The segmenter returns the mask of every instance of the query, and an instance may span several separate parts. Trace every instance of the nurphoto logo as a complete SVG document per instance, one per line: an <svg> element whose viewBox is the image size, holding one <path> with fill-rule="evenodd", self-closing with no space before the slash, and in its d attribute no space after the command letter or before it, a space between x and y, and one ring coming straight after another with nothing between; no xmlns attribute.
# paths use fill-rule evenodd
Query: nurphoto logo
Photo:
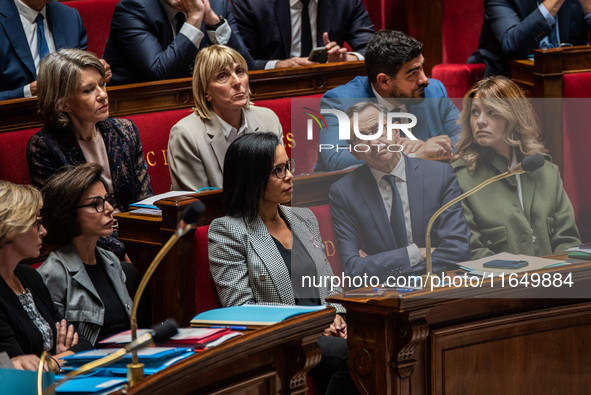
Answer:
<svg viewBox="0 0 591 395"><path fill-rule="evenodd" d="M322 114L329 114L335 116L338 121L338 139L346 141L360 140L368 142L381 139L382 143L374 144L367 144L363 143L355 144L350 144L346 149L350 151L364 152L369 150L371 146L385 147L383 141L393 141L394 130L399 130L408 138L412 140L417 140L410 129L417 125L417 120L416 116L410 113L402 112L397 112L379 113L378 126L375 133L366 134L359 132L358 119L359 117L357 112L353 113L352 123L345 112L335 109L321 109L319 114L307 106L302 108L311 111L303 113L311 117L307 122L307 140L313 140L314 120L319 127L320 132L327 133L328 129L327 123ZM319 151L335 149L339 150L344 148L330 144L319 144ZM394 152L402 152L402 147L398 144L385 145L387 150ZM351 139L351 129L353 129L355 139Z"/></svg>

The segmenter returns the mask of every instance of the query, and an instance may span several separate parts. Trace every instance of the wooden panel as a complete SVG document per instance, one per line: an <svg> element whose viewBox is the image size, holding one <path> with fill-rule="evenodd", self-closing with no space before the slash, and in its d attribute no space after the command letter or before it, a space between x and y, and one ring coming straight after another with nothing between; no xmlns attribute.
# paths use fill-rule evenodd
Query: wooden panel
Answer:
<svg viewBox="0 0 591 395"><path fill-rule="evenodd" d="M245 394L306 394L306 375L320 360L320 350L316 342L324 330L334 319L335 310L330 307L328 309L306 314L263 329L248 331L245 335L230 340L212 349L200 352L193 356L181 361L158 373L145 378L132 388L116 393L163 395L240 393Z"/></svg>
<svg viewBox="0 0 591 395"><path fill-rule="evenodd" d="M586 394L591 386L591 355L588 351L591 346L591 306L587 304L573 307L551 309L538 312L521 314L431 331L431 347L433 351L432 367L434 374L431 390L433 394L470 394L495 395L501 393L508 395L535 394L547 393L549 388L560 389L557 393L572 394Z"/></svg>
<svg viewBox="0 0 591 395"><path fill-rule="evenodd" d="M366 75L364 61L350 62L323 64L304 67L270 70L259 70L249 72L252 100L260 100L323 93L335 87L347 83L357 75ZM110 107L110 117L124 117L129 115L193 107L194 102L192 95L191 78L177 79L108 87ZM0 132L43 126L37 114L37 101L35 97L26 99L17 99L0 102Z"/></svg>
<svg viewBox="0 0 591 395"><path fill-rule="evenodd" d="M572 287L552 288L535 288L520 284L513 287L493 287L485 280L481 287L426 289L409 293L388 292L382 297L352 298L342 294L327 298L329 302L340 303L347 309L348 325L349 365L353 378L363 394L506 394L532 394L547 393L547 388L567 388L555 393L586 394L591 383L589 347L591 331L591 304L588 297L591 284L591 263L545 269L550 275L571 273L574 283ZM569 370L575 378L567 386L560 374ZM539 374L546 376L538 380Z"/></svg>

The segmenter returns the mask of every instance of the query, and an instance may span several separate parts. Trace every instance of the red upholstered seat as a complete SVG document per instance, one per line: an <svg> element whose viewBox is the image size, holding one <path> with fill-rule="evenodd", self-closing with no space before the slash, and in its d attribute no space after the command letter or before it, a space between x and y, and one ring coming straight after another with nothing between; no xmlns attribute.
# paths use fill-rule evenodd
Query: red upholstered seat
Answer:
<svg viewBox="0 0 591 395"><path fill-rule="evenodd" d="M591 146L591 133L589 133L589 125L591 125L591 114L589 110L591 103L591 72L584 73L564 74L563 79L563 174L564 187L574 207L577 226L584 241L589 241L591 237L591 208L590 204L591 190L591 185L588 181L588 172L591 167L591 157L586 150Z"/></svg>
<svg viewBox="0 0 591 395"><path fill-rule="evenodd" d="M9 132L4 132L0 133L0 180L4 180L19 184L31 184L31 179L29 173L26 157L26 148L29 138L37 132L39 128L28 129Z"/></svg>
<svg viewBox="0 0 591 395"><path fill-rule="evenodd" d="M274 111L279 118L283 129L284 138L284 142L288 155L296 160L296 165L295 174L299 174L312 173L318 156L318 133L315 133L312 140L306 140L306 125L307 117L303 115L303 106L313 108L315 112L319 112L320 99L323 94L315 94L290 98L284 98L256 101L255 104L261 107L266 107Z"/></svg>
<svg viewBox="0 0 591 395"><path fill-rule="evenodd" d="M460 63L448 64L445 63L434 66L432 72L432 77L442 82L446 88L449 98L462 98L469 89L473 85L484 77L485 65L480 63L478 64L458 64ZM461 101L456 102L461 104Z"/></svg>
<svg viewBox="0 0 591 395"><path fill-rule="evenodd" d="M208 249L208 238L207 236L209 225L197 227L194 236L195 277L195 314L212 309L221 307L212 277L209 266Z"/></svg>
<svg viewBox="0 0 591 395"><path fill-rule="evenodd" d="M465 0L447 0L443 2L442 31L442 59L443 63L432 68L432 77L441 81L447 89L450 98L461 98L474 83L484 77L485 64L465 64L468 58L478 46L478 42L484 18L484 5L483 1Z"/></svg>
<svg viewBox="0 0 591 395"><path fill-rule="evenodd" d="M171 129L178 121L191 113L191 109L174 110L157 112L133 115L126 117L134 122L137 126L142 144L144 155L148 165L148 169L154 194L164 193L170 190L171 186L170 175L166 156L167 150L168 139Z"/></svg>
<svg viewBox="0 0 591 395"><path fill-rule="evenodd" d="M341 259L334 229L329 204L311 207L310 209L314 214L318 221L320 233L325 249L326 254L334 275L339 277L342 273L342 268Z"/></svg>
<svg viewBox="0 0 591 395"><path fill-rule="evenodd" d="M107 39L109 35L111 22L115 6L121 0L73 0L62 2L65 4L77 10L80 14L87 33L88 41L88 50L101 58L106 45Z"/></svg>

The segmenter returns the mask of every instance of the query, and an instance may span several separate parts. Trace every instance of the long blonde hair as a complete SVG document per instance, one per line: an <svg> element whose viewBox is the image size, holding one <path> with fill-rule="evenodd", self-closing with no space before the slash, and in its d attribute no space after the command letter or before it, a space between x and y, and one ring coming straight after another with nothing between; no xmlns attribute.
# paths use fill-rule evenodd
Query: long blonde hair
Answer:
<svg viewBox="0 0 591 395"><path fill-rule="evenodd" d="M472 105L474 98L481 99L486 106L491 109L499 116L507 121L507 127L504 138L505 142L523 156L545 152L544 147L539 140L539 125L533 107L520 88L511 80L502 76L492 76L477 82L466 94L463 100L463 108L458 121L462 126L462 131L456 147L456 152L451 161L463 159L469 172L473 173L479 161L485 153L490 152L490 148L481 146L475 142L470 122Z"/></svg>

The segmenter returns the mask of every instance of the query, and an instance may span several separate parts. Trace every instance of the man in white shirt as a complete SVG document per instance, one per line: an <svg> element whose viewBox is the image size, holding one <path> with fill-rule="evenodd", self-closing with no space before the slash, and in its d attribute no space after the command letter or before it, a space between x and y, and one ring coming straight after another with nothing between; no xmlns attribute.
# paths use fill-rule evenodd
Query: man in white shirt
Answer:
<svg viewBox="0 0 591 395"><path fill-rule="evenodd" d="M36 79L42 55L64 48L87 49L87 38L85 29L78 11L54 0L0 0L0 100L36 96Z"/></svg>
<svg viewBox="0 0 591 395"><path fill-rule="evenodd" d="M362 60L367 42L375 32L374 27L364 6L362 0L232 0L232 11L236 18L241 36L254 60L255 69L266 69L301 66L314 63L307 60L310 50L317 47L326 47L328 55L327 62ZM348 52L343 46L346 41L355 52Z"/></svg>

